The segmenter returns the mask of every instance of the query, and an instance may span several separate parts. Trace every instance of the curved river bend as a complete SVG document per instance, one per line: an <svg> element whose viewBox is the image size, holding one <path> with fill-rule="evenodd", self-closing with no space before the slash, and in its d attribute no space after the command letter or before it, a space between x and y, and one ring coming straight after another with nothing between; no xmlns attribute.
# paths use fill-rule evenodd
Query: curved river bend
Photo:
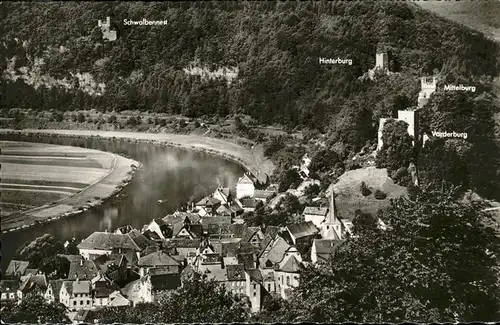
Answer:
<svg viewBox="0 0 500 325"><path fill-rule="evenodd" d="M24 141L76 146L116 153L129 157L142 163L144 167L137 171L132 180L115 198L111 198L98 207L91 209L80 214L30 228L10 233L2 234L2 269L5 270L15 251L26 242L47 233L63 240L74 238L80 240L95 231L113 230L121 226L129 224L139 229L154 218L161 217L176 210L190 201L196 200L211 193L219 186L234 186L239 178L245 171L243 167L233 162L209 154L152 144L128 142L123 140L116 140L96 138L74 138L62 137L7 135L2 140L17 141ZM163 203L158 205L157 200L167 200Z"/></svg>

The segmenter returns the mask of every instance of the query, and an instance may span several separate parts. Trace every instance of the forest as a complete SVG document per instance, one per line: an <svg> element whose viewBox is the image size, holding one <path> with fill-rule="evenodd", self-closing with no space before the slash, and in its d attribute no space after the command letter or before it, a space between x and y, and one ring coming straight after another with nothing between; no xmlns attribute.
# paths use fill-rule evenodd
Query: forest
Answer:
<svg viewBox="0 0 500 325"><path fill-rule="evenodd" d="M133 110L163 112L191 117L245 113L264 124L276 122L293 127L306 126L323 131L333 130L340 141L361 143L372 137L379 116L399 107L412 104L419 87L417 76L438 73L449 82L464 80L484 80L499 73L498 45L479 33L433 15L407 3L391 2L358 1L354 2L236 2L94 3L0 3L2 40L5 50L0 52L2 107L18 107L45 110L97 109L101 111ZM7 61L14 57L17 75L21 67L60 80L67 78L73 89L41 85L35 88L21 79L6 78ZM389 51L391 70L400 74L374 81L359 80L360 76L374 66L376 50ZM190 65L214 71L220 68L237 69L237 79L229 83L223 78L208 79L182 71ZM97 83L105 83L104 96L89 95L71 74L89 73ZM104 41L96 21L111 17L111 28L117 31L118 39L113 42ZM167 26L125 26L122 19L142 20L168 20ZM318 63L318 57L353 59L353 65L323 65ZM35 58L43 58L43 63L34 68Z"/></svg>

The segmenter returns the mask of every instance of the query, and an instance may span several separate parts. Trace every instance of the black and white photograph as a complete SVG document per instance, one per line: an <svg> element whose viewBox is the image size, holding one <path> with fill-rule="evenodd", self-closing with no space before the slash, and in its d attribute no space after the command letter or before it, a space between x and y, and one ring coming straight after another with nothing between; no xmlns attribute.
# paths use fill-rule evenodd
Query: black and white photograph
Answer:
<svg viewBox="0 0 500 325"><path fill-rule="evenodd" d="M170 1L0 1L0 187L1 241L0 320L2 324L119 324L246 323L459 323L500 321L500 0L206 1Z"/></svg>

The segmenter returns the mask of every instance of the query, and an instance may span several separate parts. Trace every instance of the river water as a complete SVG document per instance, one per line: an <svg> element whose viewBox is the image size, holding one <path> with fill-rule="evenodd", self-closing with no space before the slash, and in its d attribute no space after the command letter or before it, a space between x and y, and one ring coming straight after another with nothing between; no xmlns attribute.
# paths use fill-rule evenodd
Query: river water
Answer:
<svg viewBox="0 0 500 325"><path fill-rule="evenodd" d="M176 210L190 201L197 200L211 193L219 186L234 186L244 171L243 167L235 163L210 154L152 144L97 138L81 138L9 135L3 136L1 140L38 142L54 144L75 146L105 151L123 155L142 163L144 167L137 171L132 180L117 196L106 201L102 205L79 214L24 230L2 234L1 243L2 256L1 261L2 270L5 270L15 251L26 242L47 233L63 240L74 238L81 240L95 231L113 230L121 226L129 224L139 229L154 218L161 217ZM158 204L157 200L165 200L163 204Z"/></svg>

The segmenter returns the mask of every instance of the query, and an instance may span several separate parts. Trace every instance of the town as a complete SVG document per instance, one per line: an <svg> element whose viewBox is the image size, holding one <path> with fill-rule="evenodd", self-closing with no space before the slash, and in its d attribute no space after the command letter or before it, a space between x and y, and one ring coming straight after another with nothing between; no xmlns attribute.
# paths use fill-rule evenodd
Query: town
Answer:
<svg viewBox="0 0 500 325"><path fill-rule="evenodd" d="M246 226L241 214L254 211L258 206L278 204L285 194L278 195L275 184L259 190L259 180L247 172L238 181L235 188L217 188L213 194L204 198L185 211L177 211L162 218L153 220L139 230L126 225L113 231L95 232L76 245L80 255L63 255L71 263L67 279L47 280L46 275L29 267L28 261L12 260L5 273L5 279L1 281L2 301L21 301L29 292L41 295L48 301L59 301L72 311L79 311L79 315L85 315L85 311L105 306L130 306L145 302L154 302L159 293L177 289L194 271L203 275L209 280L213 279L234 294L246 295L250 300L253 313L259 311L265 294L276 293L286 300L293 288L299 285L299 272L304 264L326 262L344 239L352 235L352 220L344 219L338 215L335 206L335 194L331 192L323 207L305 207L299 222L282 227L272 226L254 227ZM309 247L300 252L298 247Z"/></svg>
<svg viewBox="0 0 500 325"><path fill-rule="evenodd" d="M0 323L119 323L423 323L494 322L500 320L500 64L499 1L364 1L260 2L123 2L118 4L82 2L27 4L1 1L0 95L2 250L0 289Z"/></svg>

